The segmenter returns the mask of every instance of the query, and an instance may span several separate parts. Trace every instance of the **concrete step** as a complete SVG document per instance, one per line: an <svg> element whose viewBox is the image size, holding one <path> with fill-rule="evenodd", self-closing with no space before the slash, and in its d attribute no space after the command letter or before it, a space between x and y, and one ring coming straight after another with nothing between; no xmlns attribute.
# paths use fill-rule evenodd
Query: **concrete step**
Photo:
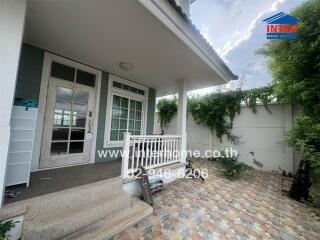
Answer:
<svg viewBox="0 0 320 240"><path fill-rule="evenodd" d="M39 212L39 218L36 217L32 219L26 217L24 224L23 239L33 240L42 240L44 239L49 240L60 239L66 236L98 221L105 218L106 216L110 216L125 208L129 205L131 200L129 196L125 196L123 195L113 199L97 205L91 206L88 209L84 207L84 208L75 209L74 208L72 212L68 211L62 211L64 210L63 206L59 212L60 218L56 212L54 219L49 216L47 217Z"/></svg>
<svg viewBox="0 0 320 240"><path fill-rule="evenodd" d="M64 240L104 240L108 239L124 230L129 227L132 226L140 221L153 214L153 208L144 202L138 199L132 197L131 205L122 210L111 215L87 227L64 238Z"/></svg>
<svg viewBox="0 0 320 240"><path fill-rule="evenodd" d="M24 218L23 230L22 235L22 239L33 240L40 240L62 239L66 236L70 235L111 216L117 216L117 213L127 209L131 209L132 201L128 194L123 191L121 179L116 178L111 180L103 181L50 194L36 198L28 204Z"/></svg>
<svg viewBox="0 0 320 240"><path fill-rule="evenodd" d="M55 203L54 201L47 205L47 207L44 211L43 202L39 201L40 205L34 204L31 205L33 206L29 206L26 216L26 221L30 220L36 223L43 224L51 221L53 222L58 221L62 218L67 215L74 215L80 212L79 210L88 212L93 211L100 206L109 205L113 208L105 209L104 214L110 214L115 211L117 211L125 207L130 199L128 194L123 191L123 192L115 194L111 196L100 196L93 200L84 199L78 198L74 198L69 202L65 203L57 202ZM59 209L57 209L55 204L59 205ZM77 202L78 203L73 205L73 202ZM49 210L52 209L52 211Z"/></svg>
<svg viewBox="0 0 320 240"><path fill-rule="evenodd" d="M49 194L35 198L28 204L30 209L29 214L38 214L38 212L47 217L55 218L56 213L59 216L62 208L64 212L73 211L73 209L77 209L96 204L100 204L98 202L107 199L111 199L118 194L123 194L122 183L122 179L119 177L110 179L69 189Z"/></svg>

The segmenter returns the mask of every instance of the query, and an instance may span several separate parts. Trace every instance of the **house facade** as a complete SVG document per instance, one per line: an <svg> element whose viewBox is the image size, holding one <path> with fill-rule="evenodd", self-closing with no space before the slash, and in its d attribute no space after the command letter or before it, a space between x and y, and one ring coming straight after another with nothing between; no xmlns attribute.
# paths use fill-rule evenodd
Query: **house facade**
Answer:
<svg viewBox="0 0 320 240"><path fill-rule="evenodd" d="M150 169L176 166L183 169L186 160L183 154L179 157L163 154L156 157L138 154L151 151L169 152L186 150L186 123L187 91L228 82L236 77L190 23L185 12L192 2L179 2L182 6L189 5L183 11L175 1L139 0L135 1L117 0L106 1L100 0L89 1L5 0L0 3L0 20L1 45L0 66L2 75L0 101L2 112L0 119L0 143L1 148L0 163L0 182L1 202L0 219L22 216L22 239L58 239L62 238L79 239L80 229L84 229L112 214L114 221L121 216L132 212L132 219L140 219L151 212L138 201L130 198L134 193L138 183L128 180L140 165ZM121 176L110 179L105 177L95 183L68 189L60 192L56 190L49 194L4 205L5 191L17 185L26 185L31 192L35 183L31 181L33 174L68 172L78 166L85 170L86 166L96 166L99 162L120 162ZM175 135L162 135L154 131L155 97L178 93L178 127ZM71 220L80 218L73 213L94 201L99 201L95 208L91 207L85 209L82 217L89 219L79 222ZM70 179L87 177L74 171ZM118 224L116 229L109 232L109 236L124 228ZM146 213L137 218L134 211ZM73 222L67 230L63 228L69 221ZM80 236L91 236L89 229ZM110 221L104 225L110 229ZM113 201L115 195L121 200ZM70 201L79 203L70 205ZM57 231L53 226L60 226ZM40 210L42 214L36 215Z"/></svg>

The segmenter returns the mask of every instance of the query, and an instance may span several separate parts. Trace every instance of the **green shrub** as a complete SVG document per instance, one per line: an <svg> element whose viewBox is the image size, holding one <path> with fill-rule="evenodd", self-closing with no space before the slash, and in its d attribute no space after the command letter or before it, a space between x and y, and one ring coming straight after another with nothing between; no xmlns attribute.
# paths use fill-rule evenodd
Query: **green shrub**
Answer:
<svg viewBox="0 0 320 240"><path fill-rule="evenodd" d="M243 163L239 162L238 161L237 157L227 157L223 155L220 156L222 157L214 158L210 159L210 160L215 161L221 166L220 173L227 178L231 180L233 180L237 178L241 172L246 171L244 170L252 169L251 167Z"/></svg>

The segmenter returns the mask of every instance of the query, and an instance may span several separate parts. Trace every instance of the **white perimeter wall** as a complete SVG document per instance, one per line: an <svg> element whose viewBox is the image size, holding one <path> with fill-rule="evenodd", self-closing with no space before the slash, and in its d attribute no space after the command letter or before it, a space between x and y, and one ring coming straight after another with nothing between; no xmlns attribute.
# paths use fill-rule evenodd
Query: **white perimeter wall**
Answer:
<svg viewBox="0 0 320 240"><path fill-rule="evenodd" d="M232 147L238 151L240 161L245 163L257 169L267 171L283 169L287 172L295 172L300 158L292 149L286 146L283 141L283 136L284 132L292 128L293 118L296 111L291 105L272 104L268 106L272 112L272 114L265 110L264 106L258 106L258 112L254 114L248 107L243 107L240 115L236 116L234 123L233 134L240 136L240 146L235 146L227 142L224 138L222 143L207 127L196 123L190 113L188 114L187 127L187 149L192 150L200 150L202 156L208 150L223 149L227 147ZM167 134L175 134L176 130L176 117L174 117L165 132ZM155 133L160 133L160 126L157 116L155 127ZM257 162L262 164L253 164Z"/></svg>

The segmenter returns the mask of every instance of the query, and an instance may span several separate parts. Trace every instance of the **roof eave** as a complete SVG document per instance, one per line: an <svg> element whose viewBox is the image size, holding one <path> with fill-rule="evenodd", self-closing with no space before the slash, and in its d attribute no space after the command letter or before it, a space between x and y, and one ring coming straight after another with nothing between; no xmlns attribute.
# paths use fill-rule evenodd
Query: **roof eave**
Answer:
<svg viewBox="0 0 320 240"><path fill-rule="evenodd" d="M203 36L200 32L192 22L188 16L183 12L182 8L178 5L177 5L175 0L167 0L180 16L188 25L196 37L200 39L207 51L207 56L213 60L220 69L224 76L224 80L226 83L232 80L237 80L238 76L234 74L231 70L215 51L210 44Z"/></svg>

